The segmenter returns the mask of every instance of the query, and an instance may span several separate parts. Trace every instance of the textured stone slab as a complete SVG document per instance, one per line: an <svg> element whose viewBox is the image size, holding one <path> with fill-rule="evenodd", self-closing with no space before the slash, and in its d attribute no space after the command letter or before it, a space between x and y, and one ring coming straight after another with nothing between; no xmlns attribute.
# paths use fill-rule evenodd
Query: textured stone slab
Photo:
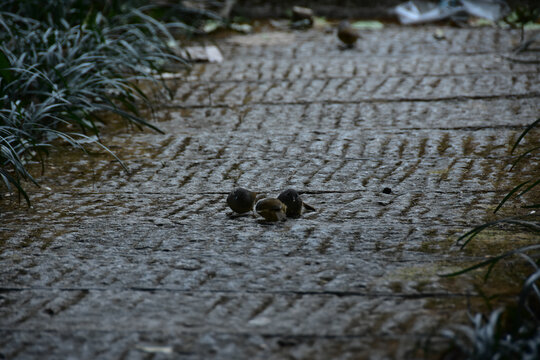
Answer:
<svg viewBox="0 0 540 360"><path fill-rule="evenodd" d="M423 102L404 101L400 102L363 102L347 104L329 103L264 105L260 104L251 104L235 107L172 108L158 113L157 118L161 120L157 125L165 131L172 132L176 129L181 129L185 133L245 131L270 131L285 130L289 133L300 132L363 129L361 130L384 129L461 129L478 130L482 128L513 126L524 128L540 111L540 105L535 97L517 99L469 99Z"/></svg>
<svg viewBox="0 0 540 360"><path fill-rule="evenodd" d="M113 358L146 359L150 357L157 359L166 359L172 357L180 357L184 359L250 359L258 357L276 360L295 356L301 358L306 357L310 359L356 359L360 358L373 359L389 358L389 352L400 358L422 354L422 345L428 338L405 335L400 338L368 334L364 336L294 336L283 334L271 334L263 335L248 333L236 334L211 332L201 336L196 333L173 331L122 331L118 332L96 331L22 331L0 330L0 345L4 350L3 354L10 359L42 359L44 354L48 354L52 357L64 358L76 355L81 359ZM166 353L156 351L149 353L145 348L165 349ZM410 344L414 344L412 350L401 350ZM438 339L431 339L431 343L436 343ZM64 344L61 348L54 344Z"/></svg>
<svg viewBox="0 0 540 360"><path fill-rule="evenodd" d="M414 193L422 190L427 192L472 190L480 192L510 189L523 175L536 171L539 160L534 158L509 172L510 165L516 156L509 153L519 133L518 130L502 128L439 130L429 129L379 130L366 130L359 127L352 130L302 131L299 126L297 131L285 132L278 129L267 129L264 133L245 131L208 133L192 131L188 134L121 136L114 139L119 149L128 149L138 145L138 153L119 153L131 171L129 177L121 173L121 168L105 154L96 158L86 158L70 165L72 172L84 175L77 179L59 179L54 169L42 176L43 184L59 191L72 186L84 192L166 193L175 194L227 193L236 183L258 191L277 193L290 185L306 191L350 191L367 190L374 194L386 186L393 188L397 194ZM535 142L525 141L522 148L533 147ZM87 168L92 168L92 175L87 175Z"/></svg>
<svg viewBox="0 0 540 360"><path fill-rule="evenodd" d="M293 81L272 81L252 83L240 82L223 82L215 83L210 86L206 83L185 82L176 92L172 105L207 105L237 106L252 103L278 104L303 103L325 103L329 102L346 103L368 101L429 101L451 99L485 98L540 95L540 76L534 73L512 75L498 74L459 75L414 77L406 76L379 77L332 79L301 79Z"/></svg>
<svg viewBox="0 0 540 360"><path fill-rule="evenodd" d="M367 31L361 32L363 39L356 44L355 50L345 51L340 51L338 39L334 33L322 33L316 30L305 32L295 32L294 40L287 44L274 44L258 46L226 45L221 46L225 59L244 59L248 58L269 59L287 59L291 61L304 61L316 58L341 58L360 59L365 56L396 56L425 54L426 57L445 55L473 55L493 53L505 54L511 50L519 40L519 31L491 28L474 29L428 26L416 27L390 26L381 31ZM446 39L442 41L434 39L435 31L439 28L443 30ZM270 36L273 29L269 29Z"/></svg>
<svg viewBox="0 0 540 360"><path fill-rule="evenodd" d="M390 56L366 54L356 51L351 54L334 49L336 57L323 57L319 58L307 57L298 61L284 62L277 58L246 57L227 61L221 64L196 64L187 79L193 81L205 80L214 82L233 81L244 81L257 82L281 80L295 81L301 79L320 79L349 78L377 76L383 77L392 76L415 77L432 76L493 74L500 73L513 75L523 73L537 74L540 69L540 65L533 63L516 63L501 55L487 54L471 54L433 55L428 57L417 53L402 55L394 55Z"/></svg>

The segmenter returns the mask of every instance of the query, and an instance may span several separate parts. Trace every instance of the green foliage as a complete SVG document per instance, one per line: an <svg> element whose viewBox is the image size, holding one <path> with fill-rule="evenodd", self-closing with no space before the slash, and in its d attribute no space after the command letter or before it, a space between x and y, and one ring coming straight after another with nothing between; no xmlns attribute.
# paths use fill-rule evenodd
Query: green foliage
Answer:
<svg viewBox="0 0 540 360"><path fill-rule="evenodd" d="M153 109L149 98L136 84L136 80L158 81L156 75L168 61L185 61L177 57L167 45L173 38L170 31L185 31L191 29L188 25L178 22L163 24L135 7L142 5L145 1L91 0L54 0L50 1L30 0L8 0L0 3L0 179L0 191L3 184L9 191L16 190L31 204L23 186L23 181L37 182L26 169L29 160L38 159L42 164L51 140L59 138L84 151L83 143L90 141L110 152L99 140L98 124L103 121L98 114L105 112L115 113L139 127L148 127L160 131L140 115L139 109L143 107ZM76 128L73 132L58 132L59 125L69 125L62 128Z"/></svg>
<svg viewBox="0 0 540 360"><path fill-rule="evenodd" d="M497 263L512 256L519 256L532 266L533 270L531 274L527 276L523 284L518 303L495 311L486 319L480 313L471 318L472 325L454 326L452 330L444 330L442 334L452 340L454 357L472 359L540 359L540 289L538 285L540 281L540 243L527 246L521 246L461 270L440 276L447 277L457 276L481 268L488 267L483 280L487 281L492 270ZM461 250L482 231L490 227L505 225L518 226L540 237L540 225L536 212L532 211L527 214L505 218L479 225L460 237L457 242L461 245ZM514 196L520 197L527 193L540 184L540 173L536 173L529 179L514 187L501 201L494 212L498 211L506 202ZM511 150L512 154L526 135L540 124L540 118L526 128L518 138ZM523 161L529 155L539 150L539 146L534 146L520 155L513 165L511 171L519 161ZM536 200L523 207L527 208L536 208L540 207Z"/></svg>
<svg viewBox="0 0 540 360"><path fill-rule="evenodd" d="M535 23L540 16L540 8L537 4L535 5L530 5L522 5L515 7L511 13L506 16L503 20L504 22L512 27L520 29L520 40L523 44L524 38L524 31L526 25Z"/></svg>
<svg viewBox="0 0 540 360"><path fill-rule="evenodd" d="M506 23L512 26L521 28L525 25L529 23L534 23L540 16L540 7L536 6L521 5L514 8L512 12L507 15L504 19Z"/></svg>
<svg viewBox="0 0 540 360"><path fill-rule="evenodd" d="M461 250L477 235L483 230L496 225L505 224L519 225L537 233L540 232L540 224L534 220L537 216L534 211L525 215L505 218L479 225L457 239L457 243L464 241L461 245ZM529 179L517 185L506 194L494 211L495 214L512 196L521 197L536 188L540 183L540 173L537 172ZM518 138L511 149L511 153L514 153L520 143L528 133L540 125L540 118L528 125ZM535 146L524 151L512 165L510 172L514 169L518 162L523 161L528 156L540 150L540 146ZM540 204L536 198L532 203L522 206L525 208L540 208Z"/></svg>
<svg viewBox="0 0 540 360"><path fill-rule="evenodd" d="M457 325L445 330L441 333L453 343L453 347L445 358L473 359L477 360L486 359L515 359L534 360L540 358L540 329L538 319L532 320L523 320L520 308L499 308L491 313L487 318L480 314L470 315L470 325ZM519 326L512 327L517 317ZM538 300L537 292L534 298ZM514 321L509 321L514 316Z"/></svg>

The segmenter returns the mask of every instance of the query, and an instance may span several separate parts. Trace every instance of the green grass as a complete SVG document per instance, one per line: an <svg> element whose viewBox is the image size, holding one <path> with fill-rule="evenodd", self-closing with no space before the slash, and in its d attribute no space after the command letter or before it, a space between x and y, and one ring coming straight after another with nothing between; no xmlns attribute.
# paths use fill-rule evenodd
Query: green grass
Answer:
<svg viewBox="0 0 540 360"><path fill-rule="evenodd" d="M140 80L158 82L162 67L171 61L185 63L169 46L174 41L172 33L191 31L191 27L177 19L186 18L196 21L200 17L212 15L204 10L189 10L181 5L159 6L149 5L147 1L110 1L69 0L65 1L9 0L0 3L0 192L16 191L31 205L26 190L28 181L38 186L38 181L28 172L28 162L38 160L43 165L52 141L59 138L78 148L84 149L83 143L94 143L113 154L99 139L99 127L104 121L99 114L114 113L139 127L147 127L157 131L161 131L140 114L142 110L152 109L152 100L137 84ZM166 15L169 23L163 23L148 14ZM76 129L69 132L58 129Z"/></svg>
<svg viewBox="0 0 540 360"><path fill-rule="evenodd" d="M445 358L482 359L540 359L540 226L539 217L535 210L531 210L524 214L506 217L480 225L461 236L457 242L461 249L465 248L481 232L492 227L498 227L504 230L512 231L517 227L538 237L538 243L524 246L517 246L498 255L464 269L442 276L447 277L454 277L481 268L486 268L484 280L487 281L494 267L502 261L516 257L526 263L531 269L530 273L524 276L521 292L517 298L517 302L495 310L486 316L480 314L470 315L470 325L455 325L448 329L443 330L443 335L452 341L452 347ZM540 185L540 172L536 172L528 179L519 184L506 194L494 211L495 214L509 201L516 198L521 198ZM524 149L514 162L510 170L511 172L519 162L525 161L540 150L538 146L534 144L528 149ZM527 127L518 138L511 151L513 153L524 138L532 131L540 126L540 118ZM535 209L540 208L539 199L531 197L522 207L526 209Z"/></svg>

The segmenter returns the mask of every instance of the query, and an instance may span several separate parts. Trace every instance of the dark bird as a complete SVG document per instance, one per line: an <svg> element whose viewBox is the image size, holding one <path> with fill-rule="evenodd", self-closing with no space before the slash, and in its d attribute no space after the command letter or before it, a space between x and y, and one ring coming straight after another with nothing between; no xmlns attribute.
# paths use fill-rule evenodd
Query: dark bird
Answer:
<svg viewBox="0 0 540 360"><path fill-rule="evenodd" d="M294 6L292 9L292 22L291 26L294 28L308 28L313 26L314 20L314 13L312 9L298 6Z"/></svg>
<svg viewBox="0 0 540 360"><path fill-rule="evenodd" d="M241 214L249 212L253 210L253 207L257 197L257 193L248 190L240 187L231 191L228 196L226 201L230 208L235 212Z"/></svg>
<svg viewBox="0 0 540 360"><path fill-rule="evenodd" d="M258 201L255 208L257 213L263 217L267 221L273 221L271 222L286 220L286 213L287 209L286 205L279 200L274 198L266 198Z"/></svg>
<svg viewBox="0 0 540 360"><path fill-rule="evenodd" d="M301 215L303 207L310 211L315 211L315 208L303 202L298 192L291 188L282 192L278 197L281 202L286 205L287 208L286 213L287 217L297 218Z"/></svg>
<svg viewBox="0 0 540 360"><path fill-rule="evenodd" d="M337 36L348 48L352 48L355 43L360 36L360 35L357 31L357 30L352 27L351 26L348 21L341 21L338 26Z"/></svg>

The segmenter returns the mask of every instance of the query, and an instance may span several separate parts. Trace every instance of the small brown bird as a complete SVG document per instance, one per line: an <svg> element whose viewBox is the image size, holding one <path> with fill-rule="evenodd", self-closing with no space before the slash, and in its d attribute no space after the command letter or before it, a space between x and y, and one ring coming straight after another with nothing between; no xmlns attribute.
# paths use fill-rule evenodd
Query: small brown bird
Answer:
<svg viewBox="0 0 540 360"><path fill-rule="evenodd" d="M257 202L256 207L256 212L263 217L267 221L273 221L271 222L286 220L286 215L287 209L286 205L279 200L274 198L267 198L261 200Z"/></svg>
<svg viewBox="0 0 540 360"><path fill-rule="evenodd" d="M241 214L249 212L253 210L253 207L257 197L257 193L248 190L244 188L239 187L231 191L228 196L226 201L230 208L235 212Z"/></svg>
<svg viewBox="0 0 540 360"><path fill-rule="evenodd" d="M314 20L314 13L312 9L298 6L294 6L292 9L292 24L291 24L293 28L308 28L313 26Z"/></svg>
<svg viewBox="0 0 540 360"><path fill-rule="evenodd" d="M316 209L309 205L303 202L298 192L291 188L282 192L278 197L281 202L286 205L287 209L286 213L287 217L297 218L301 215L303 207L310 211L316 211Z"/></svg>
<svg viewBox="0 0 540 360"><path fill-rule="evenodd" d="M352 27L351 26L348 21L341 21L338 26L337 36L348 48L352 48L357 40L360 36L360 35L357 31L357 30Z"/></svg>

